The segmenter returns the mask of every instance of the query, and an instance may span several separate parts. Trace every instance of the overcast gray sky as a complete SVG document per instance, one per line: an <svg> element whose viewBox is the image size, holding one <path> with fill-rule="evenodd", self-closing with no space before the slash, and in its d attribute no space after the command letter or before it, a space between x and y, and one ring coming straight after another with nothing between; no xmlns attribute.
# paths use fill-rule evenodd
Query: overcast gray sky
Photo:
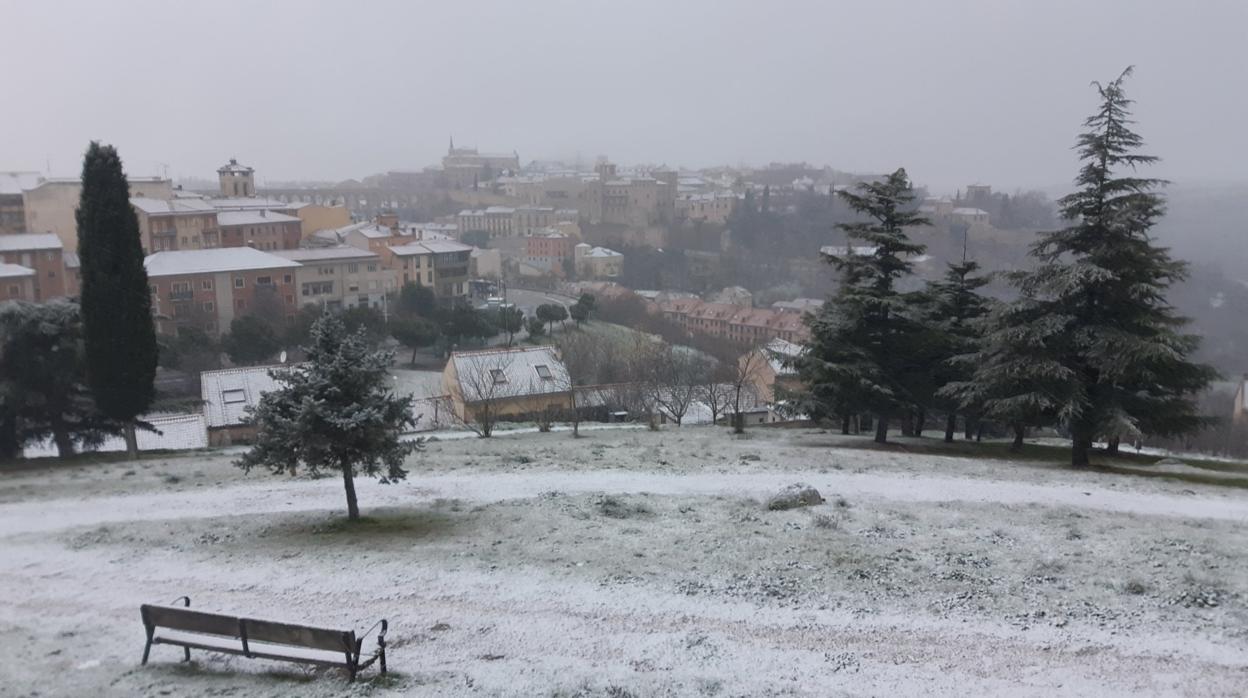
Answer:
<svg viewBox="0 0 1248 698"><path fill-rule="evenodd" d="M229 156L255 166L262 179L339 179L431 164L444 153L448 136L485 150L518 151L522 159L607 155L618 162L689 166L804 160L852 171L882 171L905 165L917 181L943 190L978 181L1004 188L1065 185L1074 174L1073 141L1081 120L1095 105L1090 80L1110 80L1129 63L1138 67L1128 91L1138 102L1139 128L1164 164L1154 172L1180 182L1248 179L1248 3L1243 0L1154 0L778 2L673 1L461 2L346 1L231 2L0 0L0 65L6 66L0 170L32 169L72 175L89 138L117 144L131 174L159 173L210 178Z"/></svg>

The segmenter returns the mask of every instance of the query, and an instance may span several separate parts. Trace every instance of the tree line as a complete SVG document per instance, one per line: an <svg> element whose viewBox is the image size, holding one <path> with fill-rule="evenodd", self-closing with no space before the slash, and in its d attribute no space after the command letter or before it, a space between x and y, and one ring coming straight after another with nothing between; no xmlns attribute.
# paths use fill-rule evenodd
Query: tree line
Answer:
<svg viewBox="0 0 1248 698"><path fill-rule="evenodd" d="M1158 159L1140 152L1144 140L1132 130L1131 103L1123 90L1130 68L1109 84L1094 83L1100 99L1097 111L1086 119L1076 146L1082 165L1075 180L1076 190L1058 201L1064 228L1040 234L1030 249L1035 268L1003 275L1017 293L1017 300L999 303L979 293L990 277L968 258L948 265L944 278L912 289L914 259L926 249L910 237L931 223L918 212L913 188L904 169L837 195L864 220L837 225L851 243L845 254L828 257L838 275L839 288L817 314L807 317L812 337L803 355L792 361L807 387L797 399L811 416L840 419L844 431L863 417L873 422L876 442L886 441L890 424L900 423L903 433L920 432L930 415L946 415L946 440L952 440L959 416L968 425L992 423L1009 427L1020 447L1026 427L1055 426L1071 436L1071 464L1087 466L1094 442L1104 440L1112 453L1122 439L1178 435L1198 429L1209 421L1199 411L1198 396L1217 375L1212 368L1191 360L1200 338L1183 330L1187 323L1166 300L1170 286L1186 277L1186 265L1154 242L1149 230L1164 211L1163 181L1136 173Z"/></svg>

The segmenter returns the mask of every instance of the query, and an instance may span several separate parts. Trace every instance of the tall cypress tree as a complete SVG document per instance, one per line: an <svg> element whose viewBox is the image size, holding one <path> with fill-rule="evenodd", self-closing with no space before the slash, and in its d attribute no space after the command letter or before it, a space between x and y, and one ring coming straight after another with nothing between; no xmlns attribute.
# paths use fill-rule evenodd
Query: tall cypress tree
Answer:
<svg viewBox="0 0 1248 698"><path fill-rule="evenodd" d="M1170 258L1168 249L1155 245L1149 231L1164 211L1164 199L1157 193L1165 181L1137 176L1135 171L1158 160L1138 152L1144 140L1131 129L1131 101L1124 95L1123 82L1131 73L1130 67L1106 86L1095 82L1101 101L1098 111L1086 119L1076 146L1083 164L1076 181L1078 190L1059 200L1068 227L1042 235L1030 252L1040 266L1014 277L1025 300L1014 335L1041 338L1046 358L1021 367L1023 377L1051 383L1059 374L1069 378L1053 396L1057 416L1072 432L1072 465L1086 465L1094 439L1148 434L1173 435L1192 431L1203 424L1195 399L1216 375L1212 368L1190 361L1199 337L1181 332L1187 320L1179 316L1165 298L1170 285L1186 277L1186 264Z"/></svg>
<svg viewBox="0 0 1248 698"><path fill-rule="evenodd" d="M872 412L876 420L876 442L886 442L889 417L917 407L929 367L916 358L931 340L921 314L925 294L900 292L896 284L913 271L909 257L921 254L925 247L910 240L906 228L930 224L912 205L915 196L905 170L901 168L881 181L861 183L855 191L840 191L837 195L866 220L836 226L846 233L849 245L844 255L827 255L842 277L839 291L813 316L807 316L812 336L806 354L796 362L812 399L827 404L827 410L843 417L856 412Z"/></svg>
<svg viewBox="0 0 1248 698"><path fill-rule="evenodd" d="M149 289L137 218L129 202L129 189L116 148L92 141L85 155L82 176L82 191L77 219L82 285L82 305L88 383L98 409L106 417L123 424L128 456L137 457L136 420L153 402L157 349Z"/></svg>

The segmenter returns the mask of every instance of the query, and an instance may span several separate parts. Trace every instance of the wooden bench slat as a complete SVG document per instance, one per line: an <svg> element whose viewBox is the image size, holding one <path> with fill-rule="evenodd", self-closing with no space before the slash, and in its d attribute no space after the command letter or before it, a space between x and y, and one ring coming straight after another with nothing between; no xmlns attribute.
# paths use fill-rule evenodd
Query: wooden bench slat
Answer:
<svg viewBox="0 0 1248 698"><path fill-rule="evenodd" d="M355 644L354 631L345 631L244 618L242 622L249 642L278 644L349 653L355 653Z"/></svg>
<svg viewBox="0 0 1248 698"><path fill-rule="evenodd" d="M190 610L185 608L143 605L141 611L145 625L194 632L232 637L239 637L239 617Z"/></svg>

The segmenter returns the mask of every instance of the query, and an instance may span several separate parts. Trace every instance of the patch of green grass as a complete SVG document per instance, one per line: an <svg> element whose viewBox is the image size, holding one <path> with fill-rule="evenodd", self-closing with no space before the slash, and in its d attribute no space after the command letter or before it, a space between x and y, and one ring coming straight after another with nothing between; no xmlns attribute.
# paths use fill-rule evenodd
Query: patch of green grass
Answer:
<svg viewBox="0 0 1248 698"><path fill-rule="evenodd" d="M844 440L836 442L837 447L890 452L997 460L1050 468L1069 468L1070 448L1066 446L1043 444L1025 444L1021 451L1011 451L1009 442L999 440L976 442L959 439L952 443L945 443L942 438L919 438L909 437L883 444L876 444L867 434L858 439ZM1092 464L1088 469L1093 471L1164 479L1192 484L1239 488L1248 488L1248 463L1195 458L1180 458L1183 463L1192 468L1210 471L1210 474L1151 470L1163 456L1125 452L1112 456L1094 451L1091 456ZM1244 477L1226 477L1230 474Z"/></svg>
<svg viewBox="0 0 1248 698"><path fill-rule="evenodd" d="M378 508L369 510L356 521L352 521L342 514L324 518L301 517L285 523L276 523L271 527L282 539L302 538L329 543L344 541L383 541L392 538L410 540L445 535L454 530L459 520L453 512L423 509Z"/></svg>

